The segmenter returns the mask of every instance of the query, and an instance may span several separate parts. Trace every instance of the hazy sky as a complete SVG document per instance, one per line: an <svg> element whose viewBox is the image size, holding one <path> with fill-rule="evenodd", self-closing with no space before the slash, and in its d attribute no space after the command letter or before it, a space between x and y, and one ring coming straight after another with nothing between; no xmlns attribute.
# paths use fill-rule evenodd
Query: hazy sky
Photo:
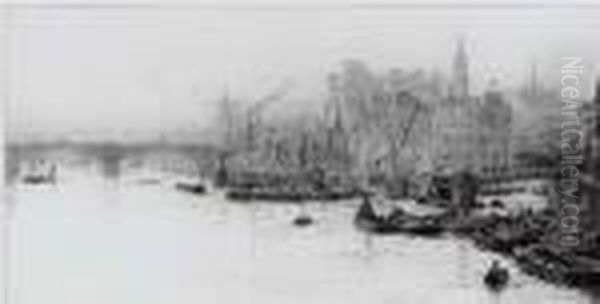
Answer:
<svg viewBox="0 0 600 304"><path fill-rule="evenodd" d="M232 9L201 7L118 9L19 9L10 14L7 49L10 60L10 102L6 110L11 134L41 133L56 134L69 131L110 132L127 130L134 134L152 134L161 130L198 129L214 121L215 101L227 90L230 95L246 102L252 102L283 86L289 87L285 109L292 111L316 106L325 96L326 74L339 68L339 62L348 58L362 59L378 72L393 67L436 67L447 73L457 36L466 35L471 62L472 92L477 93L491 73L498 74L506 87L518 85L528 73L533 59L539 63L541 76L548 85L555 85L560 69L560 56L582 56L588 65L600 62L600 9L529 9L463 10L403 8L391 9L352 9L341 6L320 8L314 6L286 9L280 7L246 8Z"/></svg>

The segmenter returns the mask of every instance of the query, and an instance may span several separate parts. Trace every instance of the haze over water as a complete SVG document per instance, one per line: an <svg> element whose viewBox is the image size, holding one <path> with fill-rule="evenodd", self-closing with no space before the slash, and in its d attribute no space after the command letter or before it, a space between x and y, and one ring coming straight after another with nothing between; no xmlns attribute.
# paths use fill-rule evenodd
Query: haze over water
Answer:
<svg viewBox="0 0 600 304"><path fill-rule="evenodd" d="M466 36L471 65L471 93L479 95L491 76L498 77L503 88L516 89L528 81L532 63L538 65L540 82L557 88L562 56L582 56L587 67L599 62L597 36L599 10L543 9L473 9L457 10L422 8L362 9L344 5L320 8L317 4L290 8L268 5L263 9L244 6L238 9L216 6L163 9L151 6L137 9L16 9L7 14L6 25L7 47L0 50L12 59L6 69L10 89L6 111L8 134L14 140L44 137L155 139L162 133L187 132L191 139L216 121L217 102L225 93L243 103L252 103L284 86L287 90L282 102L272 110L276 113L289 114L304 111L318 111L327 97L327 74L338 69L341 61L350 58L362 60L376 71L383 72L390 68L435 70L448 75L457 37ZM582 83L582 93L589 81L590 71Z"/></svg>

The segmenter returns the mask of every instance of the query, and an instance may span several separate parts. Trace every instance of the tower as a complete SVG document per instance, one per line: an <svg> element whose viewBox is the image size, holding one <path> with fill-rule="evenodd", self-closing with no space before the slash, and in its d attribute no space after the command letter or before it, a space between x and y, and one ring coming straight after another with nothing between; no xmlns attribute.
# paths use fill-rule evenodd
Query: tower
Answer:
<svg viewBox="0 0 600 304"><path fill-rule="evenodd" d="M340 79L339 75L331 74L328 79L331 96L328 106L326 115L327 125L326 144L330 160L338 165L344 166L348 159L348 138L345 132L343 107L344 105L344 98L341 89Z"/></svg>
<svg viewBox="0 0 600 304"><path fill-rule="evenodd" d="M460 98L464 98L468 97L469 93L469 74L468 70L469 68L468 57L466 52L465 39L461 37L458 41L457 48L454 56L453 63L453 71L452 90L455 97Z"/></svg>

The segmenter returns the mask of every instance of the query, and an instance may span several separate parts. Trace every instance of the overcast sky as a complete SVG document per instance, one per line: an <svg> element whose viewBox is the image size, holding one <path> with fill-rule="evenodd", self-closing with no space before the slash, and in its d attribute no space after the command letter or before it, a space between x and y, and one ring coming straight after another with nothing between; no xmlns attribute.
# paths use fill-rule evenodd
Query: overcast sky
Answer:
<svg viewBox="0 0 600 304"><path fill-rule="evenodd" d="M120 132L124 130L140 135L180 129L200 129L214 120L215 102L225 91L244 102L252 102L283 86L289 87L286 108L292 111L316 106L325 97L326 74L339 68L340 61L349 58L362 59L376 71L397 67L438 68L444 72L448 71L456 38L466 34L471 62L472 92L478 93L489 74L497 74L506 87L516 87L528 74L532 60L538 62L541 74L548 85L557 85L561 56L582 56L589 66L600 61L600 9L497 9L493 10L471 9L368 8L352 9L342 6L318 7L313 5L286 9L280 6L234 9L210 6L169 8L148 7L136 9L20 9L11 13L8 47L10 62L10 102L6 109L10 134L44 133L59 134L76 130L88 132Z"/></svg>

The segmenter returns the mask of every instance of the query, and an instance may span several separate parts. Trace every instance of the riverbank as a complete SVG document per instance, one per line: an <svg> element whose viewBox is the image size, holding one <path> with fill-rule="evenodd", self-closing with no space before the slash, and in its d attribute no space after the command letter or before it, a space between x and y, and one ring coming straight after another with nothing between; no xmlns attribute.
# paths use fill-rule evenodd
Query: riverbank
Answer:
<svg viewBox="0 0 600 304"><path fill-rule="evenodd" d="M566 248L558 245L556 235L558 228L558 216L551 208L530 208L509 212L503 204L488 204L465 210L457 208L445 208L445 211L423 215L416 214L406 206L395 206L386 214L377 211L368 200L362 203L355 214L354 225L370 234L382 234L415 235L423 237L441 237L446 233L471 242L478 248L501 255L513 261L524 272L547 282L561 286L577 287L586 290L600 286L600 257L593 247ZM414 203L411 205L420 206Z"/></svg>
<svg viewBox="0 0 600 304"><path fill-rule="evenodd" d="M600 284L600 258L597 254L598 250L590 247L574 248L560 246L556 237L558 215L551 209L546 209L539 212L522 213L516 216L508 217L493 215L480 218L467 218L452 231L459 237L468 238L477 246L483 249L503 255L513 260L523 272L550 283L562 286L575 287L587 290L597 288Z"/></svg>

